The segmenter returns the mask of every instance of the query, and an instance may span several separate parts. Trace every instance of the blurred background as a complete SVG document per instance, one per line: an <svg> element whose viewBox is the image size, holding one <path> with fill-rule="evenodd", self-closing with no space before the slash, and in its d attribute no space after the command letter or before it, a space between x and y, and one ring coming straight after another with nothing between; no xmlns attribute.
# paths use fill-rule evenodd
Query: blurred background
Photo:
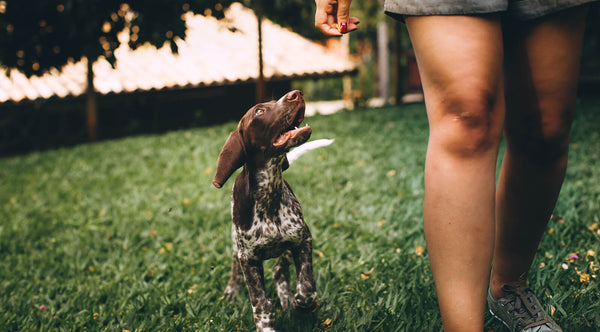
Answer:
<svg viewBox="0 0 600 332"><path fill-rule="evenodd" d="M248 0L240 2L208 0L154 0L125 2L118 0L0 0L0 156L16 154L126 136L162 132L192 127L207 126L237 119L254 103L278 98L290 89L301 89L309 103L306 110L311 114L333 112L339 110L423 101L416 62L404 24L385 16L380 0L354 1L350 12L361 19L359 30L340 38L327 38L314 28L314 2L299 0ZM597 4L590 8L584 47L579 94L597 96L600 91L600 10Z"/></svg>

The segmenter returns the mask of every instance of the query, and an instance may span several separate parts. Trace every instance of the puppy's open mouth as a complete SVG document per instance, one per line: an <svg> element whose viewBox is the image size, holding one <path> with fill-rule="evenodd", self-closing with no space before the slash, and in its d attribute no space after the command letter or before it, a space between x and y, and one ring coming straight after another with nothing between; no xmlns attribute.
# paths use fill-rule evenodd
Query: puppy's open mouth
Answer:
<svg viewBox="0 0 600 332"><path fill-rule="evenodd" d="M273 146L278 147L284 145L288 141L296 136L301 133L311 129L307 124L301 128L297 128L302 122L304 118L304 112L300 111L297 116L289 127L280 134L273 142Z"/></svg>

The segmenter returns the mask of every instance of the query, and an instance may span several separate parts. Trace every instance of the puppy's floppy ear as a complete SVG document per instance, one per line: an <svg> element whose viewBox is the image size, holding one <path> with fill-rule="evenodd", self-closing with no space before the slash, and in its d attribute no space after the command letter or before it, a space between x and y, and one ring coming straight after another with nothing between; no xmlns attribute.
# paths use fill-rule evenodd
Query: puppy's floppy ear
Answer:
<svg viewBox="0 0 600 332"><path fill-rule="evenodd" d="M245 149L243 145L243 140L238 130L231 132L222 149L218 158L216 173L212 182L215 187L221 188L223 185L235 171L243 165L245 160Z"/></svg>

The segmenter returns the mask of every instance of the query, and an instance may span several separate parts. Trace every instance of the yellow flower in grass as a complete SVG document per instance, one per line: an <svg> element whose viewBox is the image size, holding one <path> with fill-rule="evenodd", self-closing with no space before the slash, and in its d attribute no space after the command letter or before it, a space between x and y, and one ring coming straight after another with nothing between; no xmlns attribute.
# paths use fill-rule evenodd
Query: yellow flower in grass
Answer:
<svg viewBox="0 0 600 332"><path fill-rule="evenodd" d="M423 255L423 254L425 250L425 249L422 245L418 245L415 249L415 254L419 256Z"/></svg>
<svg viewBox="0 0 600 332"><path fill-rule="evenodd" d="M368 271L363 273L361 273L361 278L362 280L366 280L370 277L374 270L374 268L372 268Z"/></svg>
<svg viewBox="0 0 600 332"><path fill-rule="evenodd" d="M191 295L192 294L193 294L198 286L197 284L194 284L191 288L187 290L187 293Z"/></svg>
<svg viewBox="0 0 600 332"><path fill-rule="evenodd" d="M174 248L173 247L172 243L168 242L164 244L164 246L160 248L159 252L160 254L164 254L168 251L170 251Z"/></svg>
<svg viewBox="0 0 600 332"><path fill-rule="evenodd" d="M580 282L583 283L588 284L590 281L590 275L588 273L584 272L582 272L578 271L577 273L580 277Z"/></svg>

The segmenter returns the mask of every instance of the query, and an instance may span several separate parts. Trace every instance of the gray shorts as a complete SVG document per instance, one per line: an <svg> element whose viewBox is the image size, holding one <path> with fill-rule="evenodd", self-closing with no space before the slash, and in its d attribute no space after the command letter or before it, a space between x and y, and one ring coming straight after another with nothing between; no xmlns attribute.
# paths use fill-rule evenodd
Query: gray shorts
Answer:
<svg viewBox="0 0 600 332"><path fill-rule="evenodd" d="M448 15L471 15L491 13L501 13L517 20L528 20L537 18L555 12L586 3L596 1L593 0L483 0L385 0L384 9L387 14L395 18L400 19L404 16Z"/></svg>

